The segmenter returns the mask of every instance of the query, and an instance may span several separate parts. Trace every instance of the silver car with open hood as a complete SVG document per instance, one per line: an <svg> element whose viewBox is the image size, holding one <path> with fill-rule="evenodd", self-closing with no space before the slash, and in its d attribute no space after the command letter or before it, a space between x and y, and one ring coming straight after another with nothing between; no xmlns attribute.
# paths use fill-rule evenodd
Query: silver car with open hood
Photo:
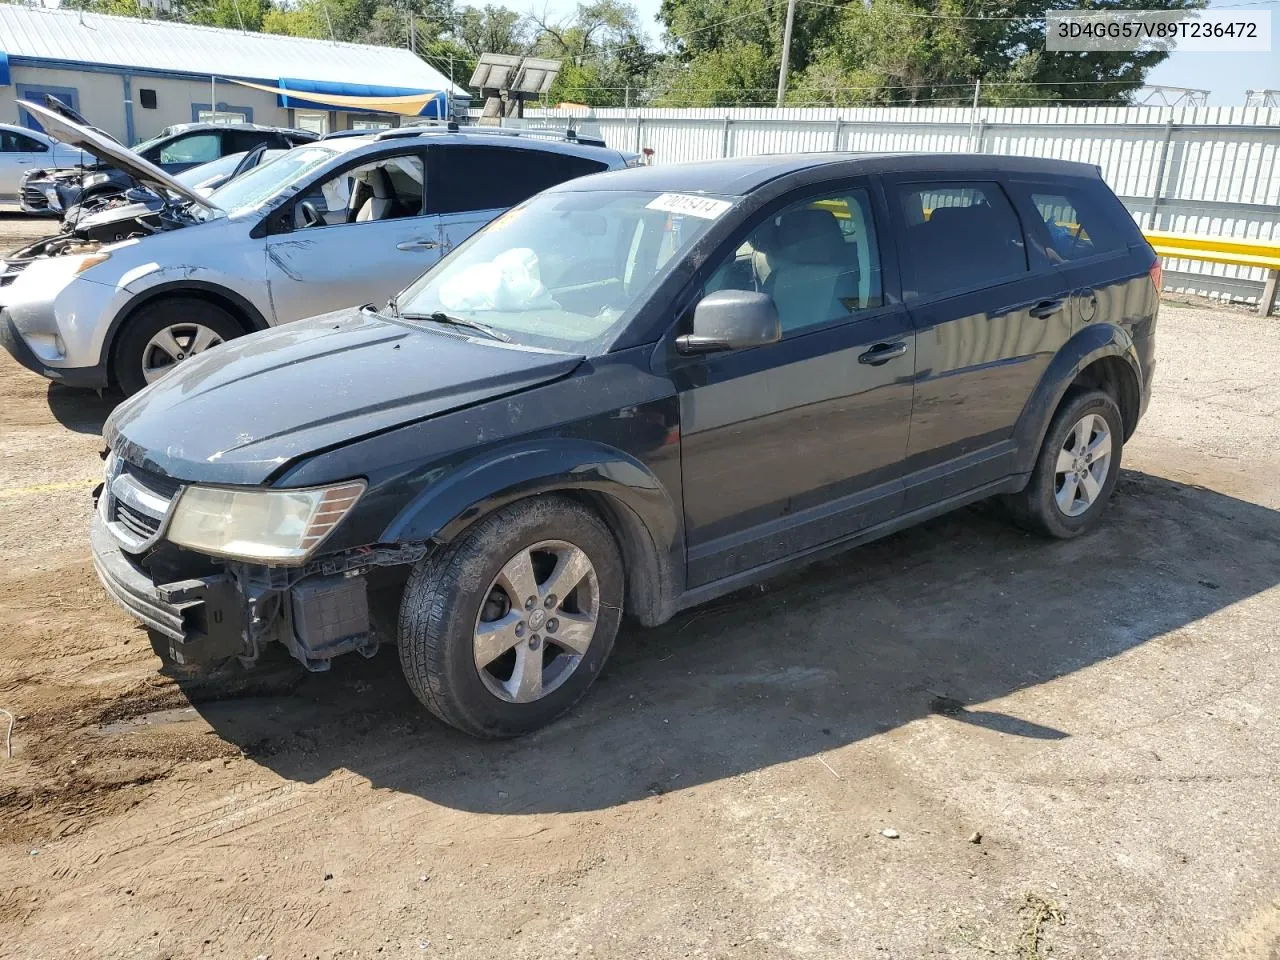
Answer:
<svg viewBox="0 0 1280 960"><path fill-rule="evenodd" d="M244 333L344 307L384 302L499 213L545 188L579 176L635 164L635 158L575 135L516 135L447 126L410 128L322 141L298 147L203 196L120 145L37 104L21 102L55 137L109 162L168 200L153 222L141 223L137 234L108 244L71 231L33 246L0 267L0 341L21 364L51 379L71 385L136 392L188 357Z"/></svg>

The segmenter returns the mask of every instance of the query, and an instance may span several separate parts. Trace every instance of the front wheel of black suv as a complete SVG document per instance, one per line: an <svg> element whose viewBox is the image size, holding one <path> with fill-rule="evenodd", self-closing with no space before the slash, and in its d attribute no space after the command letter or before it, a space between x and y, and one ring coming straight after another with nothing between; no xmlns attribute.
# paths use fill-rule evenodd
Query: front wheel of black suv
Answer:
<svg viewBox="0 0 1280 960"><path fill-rule="evenodd" d="M547 496L516 502L480 520L439 553L423 559L411 574L401 605L398 642L402 670L414 694L437 717L471 735L487 738L511 737L529 733L567 712L585 693L605 665L619 625L624 589L623 567L616 542L603 522L583 504L565 497Z"/></svg>
<svg viewBox="0 0 1280 960"><path fill-rule="evenodd" d="M1115 402L1106 392L1094 389L1069 392L1051 422L1030 479L1025 489L1004 499L1016 523L1027 529L1047 536L1064 539L1075 537L1092 526L1104 510L1118 480L1124 439L1123 419Z"/></svg>

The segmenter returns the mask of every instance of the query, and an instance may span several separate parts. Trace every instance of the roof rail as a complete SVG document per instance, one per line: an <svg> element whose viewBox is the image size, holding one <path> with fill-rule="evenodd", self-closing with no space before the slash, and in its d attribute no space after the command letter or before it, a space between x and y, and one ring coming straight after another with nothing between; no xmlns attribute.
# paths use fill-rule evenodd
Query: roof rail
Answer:
<svg viewBox="0 0 1280 960"><path fill-rule="evenodd" d="M376 135L379 140L394 139L417 136L425 132L444 129L451 133L464 131L469 134L474 133L496 136L521 137L549 139L586 146L603 148L608 146L603 138L580 135L572 127L562 131L547 129L497 127L467 124L464 129L455 121L426 120L413 122L409 125L382 131Z"/></svg>
<svg viewBox="0 0 1280 960"><path fill-rule="evenodd" d="M550 129L497 127L476 125L468 125L465 130L469 133L483 133L492 135L549 139L595 147L607 147L607 143L602 138L579 135L572 127L562 131Z"/></svg>
<svg viewBox="0 0 1280 960"><path fill-rule="evenodd" d="M381 140L419 136L425 131L443 128L450 132L458 132L459 127L455 120L446 121L428 120L424 122L414 123L406 126L384 130L377 134L376 139Z"/></svg>

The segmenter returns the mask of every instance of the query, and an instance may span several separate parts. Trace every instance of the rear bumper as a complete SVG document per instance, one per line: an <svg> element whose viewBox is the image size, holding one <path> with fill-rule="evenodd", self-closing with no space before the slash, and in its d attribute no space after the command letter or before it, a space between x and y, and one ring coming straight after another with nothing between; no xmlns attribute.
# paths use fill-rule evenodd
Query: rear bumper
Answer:
<svg viewBox="0 0 1280 960"><path fill-rule="evenodd" d="M95 570L106 591L119 606L153 632L166 639L170 659L182 665L197 665L215 662L240 653L244 647L245 606L234 581L228 574L161 585L154 584L149 575L118 547L96 510L91 525L90 540Z"/></svg>

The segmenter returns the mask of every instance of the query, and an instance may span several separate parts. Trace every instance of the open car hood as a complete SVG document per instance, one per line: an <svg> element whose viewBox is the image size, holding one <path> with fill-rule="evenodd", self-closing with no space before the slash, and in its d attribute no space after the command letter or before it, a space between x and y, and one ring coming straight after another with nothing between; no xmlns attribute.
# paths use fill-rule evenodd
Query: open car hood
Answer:
<svg viewBox="0 0 1280 960"><path fill-rule="evenodd" d="M219 209L198 193L171 177L161 169L122 145L89 128L73 122L47 107L24 100L17 100L18 105L36 117L49 134L63 143L80 148L128 174L140 183L151 188L163 196L167 191L211 211Z"/></svg>

